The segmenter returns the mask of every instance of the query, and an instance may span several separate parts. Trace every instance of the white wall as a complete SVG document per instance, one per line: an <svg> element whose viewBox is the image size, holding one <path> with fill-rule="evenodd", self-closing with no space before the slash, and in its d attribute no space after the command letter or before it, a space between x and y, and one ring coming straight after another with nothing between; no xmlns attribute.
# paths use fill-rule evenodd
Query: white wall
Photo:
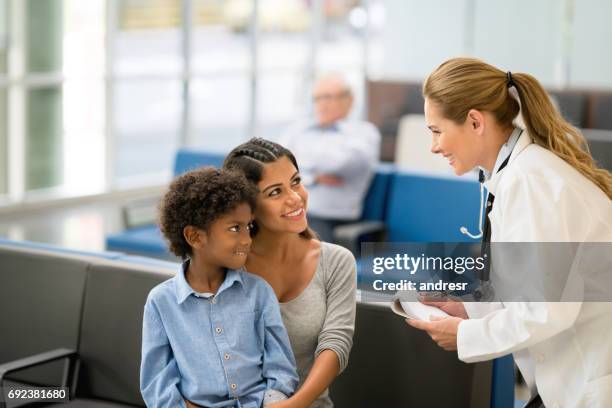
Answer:
<svg viewBox="0 0 612 408"><path fill-rule="evenodd" d="M612 87L612 1L602 0L385 0L386 18L381 40L383 54L381 76L386 79L409 80L422 80L443 61L454 56L470 55L484 60L504 70L530 73L547 86L562 86L608 88Z"/></svg>
<svg viewBox="0 0 612 408"><path fill-rule="evenodd" d="M570 75L572 86L590 88L612 88L612 2L608 0L577 0L575 6L574 23Z"/></svg>
<svg viewBox="0 0 612 408"><path fill-rule="evenodd" d="M564 1L556 0L515 0L507 1L475 0L475 6L473 55L504 70L530 73L543 83L547 85L561 84L560 60L562 41L562 21Z"/></svg>
<svg viewBox="0 0 612 408"><path fill-rule="evenodd" d="M446 59L456 56L465 55L465 38L464 33L466 6L467 0L386 0L386 25L383 35L383 48L384 52L383 77L401 79L423 79L438 65Z"/></svg>

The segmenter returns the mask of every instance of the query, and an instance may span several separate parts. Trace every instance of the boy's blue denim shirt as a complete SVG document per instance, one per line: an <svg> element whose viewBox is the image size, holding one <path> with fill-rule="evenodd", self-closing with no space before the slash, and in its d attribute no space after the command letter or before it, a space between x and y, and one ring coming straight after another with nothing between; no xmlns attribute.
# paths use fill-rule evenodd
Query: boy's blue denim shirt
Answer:
<svg viewBox="0 0 612 408"><path fill-rule="evenodd" d="M275 390L289 396L295 392L298 382L295 362L288 336L282 321L279 306L274 291L262 278L241 270L228 270L221 286L214 296L206 297L194 291L184 277L190 261L186 261L177 275L154 288L149 295L144 310L140 388L147 407L186 407L184 399L205 407L232 407L261 408L266 390Z"/></svg>

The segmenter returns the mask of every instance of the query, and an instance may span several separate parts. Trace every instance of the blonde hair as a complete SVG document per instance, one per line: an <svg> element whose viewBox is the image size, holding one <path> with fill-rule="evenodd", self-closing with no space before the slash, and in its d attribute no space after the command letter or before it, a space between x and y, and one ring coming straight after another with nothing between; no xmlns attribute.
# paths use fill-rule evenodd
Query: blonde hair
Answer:
<svg viewBox="0 0 612 408"><path fill-rule="evenodd" d="M612 200L612 175L609 171L597 167L590 153L586 140L579 130L566 121L552 103L548 95L540 83L531 75L524 73L514 73L508 74L493 66L475 58L453 58L443 63L429 75L423 86L423 95L434 103L441 109L442 115L458 124L464 124L470 109L474 109L491 112L502 127L510 127L517 116L521 112L528 132L537 144L551 151L577 170L601 189ZM520 104L510 92L510 85L515 87L519 97Z"/></svg>

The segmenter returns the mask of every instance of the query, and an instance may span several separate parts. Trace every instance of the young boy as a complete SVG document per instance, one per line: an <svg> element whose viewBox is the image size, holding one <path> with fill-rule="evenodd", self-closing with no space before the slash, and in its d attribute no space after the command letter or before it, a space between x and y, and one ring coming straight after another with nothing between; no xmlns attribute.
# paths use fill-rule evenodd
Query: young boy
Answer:
<svg viewBox="0 0 612 408"><path fill-rule="evenodd" d="M181 175L171 185L160 206L160 227L171 251L184 260L180 273L154 288L149 295L144 309L141 375L141 391L147 407L184 407L189 406L258 408L285 399L294 393L298 379L288 336L282 322L278 302L272 289L263 279L242 270L251 242L250 231L257 190L239 174L212 168L204 168Z"/></svg>

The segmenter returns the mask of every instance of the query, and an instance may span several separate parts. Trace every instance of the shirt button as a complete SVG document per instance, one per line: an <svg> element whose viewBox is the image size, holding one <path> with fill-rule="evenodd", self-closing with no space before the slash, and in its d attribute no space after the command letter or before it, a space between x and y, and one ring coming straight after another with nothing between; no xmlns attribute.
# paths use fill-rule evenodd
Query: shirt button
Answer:
<svg viewBox="0 0 612 408"><path fill-rule="evenodd" d="M543 363L545 359L544 356L545 355L540 354L537 358L537 362L539 363Z"/></svg>
<svg viewBox="0 0 612 408"><path fill-rule="evenodd" d="M230 359L230 355L226 353L224 356L224 358L225 360L229 360Z"/></svg>
<svg viewBox="0 0 612 408"><path fill-rule="evenodd" d="M230 386L232 390L235 390L237 387L237 385L233 383L230 385Z"/></svg>
<svg viewBox="0 0 612 408"><path fill-rule="evenodd" d="M214 298L212 298L211 302L212 304L216 304L216 299Z"/></svg>
<svg viewBox="0 0 612 408"><path fill-rule="evenodd" d="M222 330L220 327L217 327L215 330L216 333L219 334L223 331Z"/></svg>

